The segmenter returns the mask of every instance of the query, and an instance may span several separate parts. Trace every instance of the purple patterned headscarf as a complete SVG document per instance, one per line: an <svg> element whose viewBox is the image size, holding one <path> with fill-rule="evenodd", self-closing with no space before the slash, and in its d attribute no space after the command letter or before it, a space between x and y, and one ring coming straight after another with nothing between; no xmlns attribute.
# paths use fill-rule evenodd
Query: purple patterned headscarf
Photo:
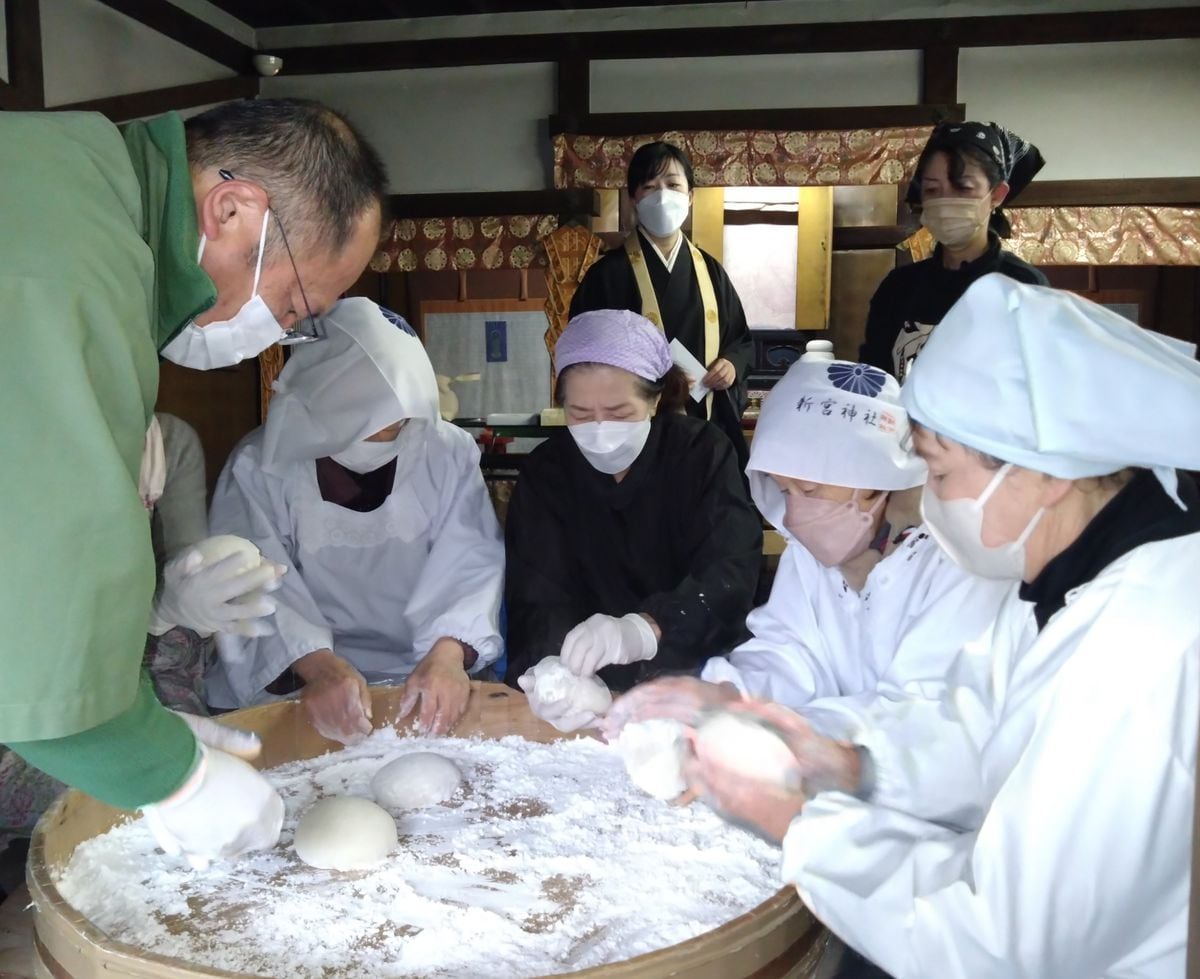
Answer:
<svg viewBox="0 0 1200 979"><path fill-rule="evenodd" d="M557 372L560 376L567 367L582 363L596 363L621 368L649 381L657 381L668 373L672 365L670 350L664 334L642 315L626 310L597 310L582 313L570 320L557 342L554 353Z"/></svg>

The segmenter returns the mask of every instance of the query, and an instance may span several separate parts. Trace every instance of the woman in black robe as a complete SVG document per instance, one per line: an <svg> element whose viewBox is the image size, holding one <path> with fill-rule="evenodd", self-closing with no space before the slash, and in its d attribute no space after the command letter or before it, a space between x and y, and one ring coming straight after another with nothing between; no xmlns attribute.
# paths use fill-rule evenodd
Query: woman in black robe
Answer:
<svg viewBox="0 0 1200 979"><path fill-rule="evenodd" d="M703 268L712 285L717 315L718 337L716 358L706 356L706 316L697 267L690 254L690 245L680 229L690 207L694 185L693 170L686 154L672 143L654 142L641 146L631 159L627 175L627 191L637 210L640 225L635 234L656 299L666 340L678 339L708 370L703 379L713 392L711 420L732 440L741 467L749 459L740 419L746 403L746 378L753 356L753 345L740 298L719 261L700 250ZM627 249L617 248L603 255L588 271L571 301L570 316L598 309L623 309L648 314ZM687 414L702 419L708 417L707 399L698 402L687 399Z"/></svg>
<svg viewBox="0 0 1200 979"><path fill-rule="evenodd" d="M762 542L761 520L750 504L730 441L706 422L670 410L659 402L672 364L662 333L636 313L615 310L590 312L572 320L557 344L557 399L568 421L530 455L522 470L508 510L506 592L510 683L547 656L562 656L563 664L579 675L597 675L613 690L623 690L660 673L692 671L742 638L757 582Z"/></svg>

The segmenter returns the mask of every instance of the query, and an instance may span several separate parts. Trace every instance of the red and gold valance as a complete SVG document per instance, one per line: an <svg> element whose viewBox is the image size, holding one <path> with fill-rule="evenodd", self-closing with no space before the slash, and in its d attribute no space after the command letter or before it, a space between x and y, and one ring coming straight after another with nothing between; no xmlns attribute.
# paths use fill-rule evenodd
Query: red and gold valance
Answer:
<svg viewBox="0 0 1200 979"><path fill-rule="evenodd" d="M375 272L412 271L523 269L545 265L545 257L539 241L559 226L556 215L510 215L506 216L471 217L402 218L391 221L380 247L369 265Z"/></svg>
<svg viewBox="0 0 1200 979"><path fill-rule="evenodd" d="M1009 213L1014 235L1006 245L1027 262L1039 265L1200 265L1200 209L1162 206L1126 206L1013 208Z"/></svg>
<svg viewBox="0 0 1200 979"><path fill-rule="evenodd" d="M609 189L624 187L629 160L639 146L659 138L682 147L692 160L697 186L788 186L898 184L908 180L933 127L923 126L869 130L789 131L681 131L608 138L577 134L560 134L553 136L555 184L556 189L579 188Z"/></svg>

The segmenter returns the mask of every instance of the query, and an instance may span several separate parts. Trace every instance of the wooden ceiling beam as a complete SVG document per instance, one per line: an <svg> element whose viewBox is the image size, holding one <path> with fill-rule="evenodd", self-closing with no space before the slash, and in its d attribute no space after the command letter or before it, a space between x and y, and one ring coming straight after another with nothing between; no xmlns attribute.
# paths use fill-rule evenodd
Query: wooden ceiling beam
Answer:
<svg viewBox="0 0 1200 979"><path fill-rule="evenodd" d="M169 111L258 96L260 79L256 76L236 76L231 78L188 84L143 92L85 101L51 107L55 110L75 110L100 112L115 123L160 114Z"/></svg>
<svg viewBox="0 0 1200 979"><path fill-rule="evenodd" d="M961 120L965 117L963 104L941 105L914 105L819 107L784 109L769 109L590 114L585 116L554 115L549 119L550 133L574 133L602 137L616 137L676 131L736 130L772 130L805 131L833 129L870 129L930 125L943 120Z"/></svg>
<svg viewBox="0 0 1200 979"><path fill-rule="evenodd" d="M249 74L253 71L252 58L256 51L195 16L164 0L100 0L104 5L225 66L240 74Z"/></svg>
<svg viewBox="0 0 1200 979"><path fill-rule="evenodd" d="M285 59L287 74L313 74L517 63L722 56L956 48L1104 42L1200 37L1200 6L1121 11L814 23L810 24L582 32L447 38L290 47L274 51ZM147 0L118 0L123 4L143 3Z"/></svg>
<svg viewBox="0 0 1200 979"><path fill-rule="evenodd" d="M1032 207L1148 205L1153 206L1200 206L1200 177L1172 177L1080 180L1033 180L1010 206L1014 209Z"/></svg>

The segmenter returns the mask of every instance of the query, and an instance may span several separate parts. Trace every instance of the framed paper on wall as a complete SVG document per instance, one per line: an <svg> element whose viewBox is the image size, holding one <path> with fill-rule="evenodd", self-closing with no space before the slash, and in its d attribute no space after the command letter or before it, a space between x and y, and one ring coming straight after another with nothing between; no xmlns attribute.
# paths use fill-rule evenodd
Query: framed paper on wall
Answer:
<svg viewBox="0 0 1200 979"><path fill-rule="evenodd" d="M479 378L451 383L459 402L458 418L483 418L496 413L533 415L551 406L551 365L545 337L549 326L544 300L482 299L478 300L427 300L420 304L421 331L436 374L449 379L479 374Z"/></svg>

